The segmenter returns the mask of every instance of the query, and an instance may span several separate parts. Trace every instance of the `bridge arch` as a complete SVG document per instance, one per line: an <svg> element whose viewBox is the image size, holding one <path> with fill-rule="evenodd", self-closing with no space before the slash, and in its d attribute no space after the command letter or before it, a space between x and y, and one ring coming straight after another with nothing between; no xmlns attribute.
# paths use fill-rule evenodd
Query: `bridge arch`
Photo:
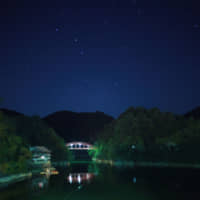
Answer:
<svg viewBox="0 0 200 200"><path fill-rule="evenodd" d="M91 144L84 142L78 141L74 141L76 142L72 142L66 143L66 147L70 150L92 150L96 148Z"/></svg>

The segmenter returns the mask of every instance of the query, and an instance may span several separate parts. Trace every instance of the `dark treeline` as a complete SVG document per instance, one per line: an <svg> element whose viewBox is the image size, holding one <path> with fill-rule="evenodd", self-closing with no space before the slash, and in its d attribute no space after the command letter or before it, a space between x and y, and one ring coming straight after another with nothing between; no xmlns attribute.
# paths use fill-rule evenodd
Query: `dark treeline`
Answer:
<svg viewBox="0 0 200 200"><path fill-rule="evenodd" d="M150 109L149 110L141 107L136 108L130 107L115 120L110 124L100 133L95 145L98 146L95 157L103 159L123 160L146 161L173 162L200 163L198 155L200 152L200 121L195 117L194 119L190 113L190 115L182 116L167 112L160 112L160 110L156 108Z"/></svg>
<svg viewBox="0 0 200 200"><path fill-rule="evenodd" d="M30 146L44 146L51 150L53 160L71 160L72 156L65 146L65 142L72 140L83 140L87 142L91 142L95 141L97 149L94 156L101 159L141 161L170 162L195 163L200 163L198 156L200 152L200 129L199 108L185 115L176 115L172 113L162 112L157 108L147 109L140 107L136 108L130 107L115 120L111 117L100 112L92 113L74 113L65 111L61 112L57 112L43 119L37 116L29 117L16 112L3 109L0 110L0 173L13 173L27 170L27 164L31 157Z"/></svg>
<svg viewBox="0 0 200 200"><path fill-rule="evenodd" d="M57 135L55 131L51 128L42 120L37 116L29 117L22 115L18 115L14 116L13 113L8 113L4 110L0 112L0 173L12 173L22 171L26 171L28 166L28 162L31 158L31 153L29 150L29 146L44 146L48 148L52 153L52 160L66 160L70 159L70 154L66 147L63 139Z"/></svg>
<svg viewBox="0 0 200 200"><path fill-rule="evenodd" d="M0 175L3 174L8 174L20 172L25 171L27 171L27 161L31 159L31 153L29 150L28 146L23 139L16 134L16 127L11 125L6 116L1 112L0 113Z"/></svg>

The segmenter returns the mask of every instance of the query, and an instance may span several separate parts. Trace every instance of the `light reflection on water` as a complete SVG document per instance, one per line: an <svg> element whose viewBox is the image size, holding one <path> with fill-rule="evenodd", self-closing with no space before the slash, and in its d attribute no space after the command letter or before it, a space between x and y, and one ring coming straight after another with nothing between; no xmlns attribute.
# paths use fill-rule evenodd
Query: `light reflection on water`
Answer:
<svg viewBox="0 0 200 200"><path fill-rule="evenodd" d="M32 193L33 192L40 192L40 191L48 188L49 181L51 176L53 175L57 175L60 173L53 167L46 167L48 168L43 168L43 170L37 175L32 177L30 186L31 186Z"/></svg>
<svg viewBox="0 0 200 200"><path fill-rule="evenodd" d="M48 186L49 180L44 176L40 177L34 178L36 177L34 177L31 182L31 189L34 191L42 190L43 189L48 188Z"/></svg>
<svg viewBox="0 0 200 200"><path fill-rule="evenodd" d="M98 166L84 165L75 165L70 167L54 169L50 171L57 171L56 175L49 173L42 173L42 175L35 176L29 181L15 185L5 190L0 190L0 200L55 200L65 200L69 199L73 200L77 199L86 200L123 200L127 199L148 200L173 200L200 199L200 193L198 187L198 182L200 175L200 171L183 170L173 169L131 169L129 168L117 169L113 167L105 167L104 165Z"/></svg>
<svg viewBox="0 0 200 200"><path fill-rule="evenodd" d="M94 178L94 174L92 173L70 173L67 178L67 179L70 184L74 183L78 183L80 184L85 182L89 182Z"/></svg>

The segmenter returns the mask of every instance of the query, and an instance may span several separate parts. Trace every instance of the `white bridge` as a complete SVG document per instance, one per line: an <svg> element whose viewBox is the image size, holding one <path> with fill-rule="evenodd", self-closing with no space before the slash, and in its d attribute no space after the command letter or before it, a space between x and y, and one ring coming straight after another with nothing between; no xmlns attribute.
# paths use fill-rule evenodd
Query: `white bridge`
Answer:
<svg viewBox="0 0 200 200"><path fill-rule="evenodd" d="M69 150L92 150L96 148L91 144L84 142L69 142L71 143L67 143L66 146Z"/></svg>

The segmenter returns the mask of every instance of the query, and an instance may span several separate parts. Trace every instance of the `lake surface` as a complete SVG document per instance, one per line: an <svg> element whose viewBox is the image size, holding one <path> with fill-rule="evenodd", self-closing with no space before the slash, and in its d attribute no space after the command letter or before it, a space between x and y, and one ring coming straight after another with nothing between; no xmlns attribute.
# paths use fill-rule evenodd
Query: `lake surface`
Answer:
<svg viewBox="0 0 200 200"><path fill-rule="evenodd" d="M58 168L59 174L50 176L42 175L33 177L32 179L24 182L13 185L9 188L0 190L0 200L69 200L123 200L127 199L144 200L177 200L200 199L200 170L178 169L170 169L132 168L119 168L101 165L88 164L82 165L77 164L68 167Z"/></svg>

